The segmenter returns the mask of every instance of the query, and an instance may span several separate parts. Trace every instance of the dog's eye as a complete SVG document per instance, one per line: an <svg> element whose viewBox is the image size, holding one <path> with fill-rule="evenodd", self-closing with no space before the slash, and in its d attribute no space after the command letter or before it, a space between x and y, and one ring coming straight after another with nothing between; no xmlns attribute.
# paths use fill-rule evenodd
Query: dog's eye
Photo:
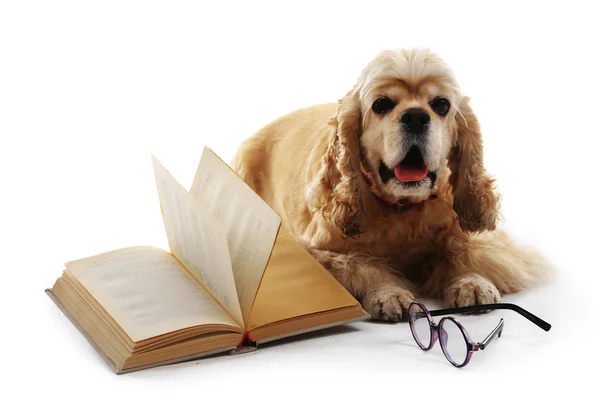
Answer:
<svg viewBox="0 0 600 412"><path fill-rule="evenodd" d="M442 116L444 116L448 113L450 108L450 104L448 100L444 98L439 97L434 99L430 102L430 107L438 114Z"/></svg>
<svg viewBox="0 0 600 412"><path fill-rule="evenodd" d="M396 105L394 101L387 97L381 97L374 102L372 106L372 110L377 114L384 114L392 110L395 106Z"/></svg>

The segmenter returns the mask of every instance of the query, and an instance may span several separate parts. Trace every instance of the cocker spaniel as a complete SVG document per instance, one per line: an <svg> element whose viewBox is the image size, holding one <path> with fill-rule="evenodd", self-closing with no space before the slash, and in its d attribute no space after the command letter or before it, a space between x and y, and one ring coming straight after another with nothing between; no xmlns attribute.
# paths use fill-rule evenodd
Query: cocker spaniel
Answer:
<svg viewBox="0 0 600 412"><path fill-rule="evenodd" d="M232 168L282 217L284 227L351 293L358 299L373 319L401 321L415 293L444 300L448 305L462 306L498 302L502 294L517 292L534 285L544 278L547 266L543 258L534 251L517 245L502 231L496 228L499 201L493 180L487 174L483 164L483 148L479 124L467 97L463 96L452 72L440 58L427 49L383 51L365 67L353 89L336 104L317 105L293 112L276 120L242 143L232 162Z"/></svg>

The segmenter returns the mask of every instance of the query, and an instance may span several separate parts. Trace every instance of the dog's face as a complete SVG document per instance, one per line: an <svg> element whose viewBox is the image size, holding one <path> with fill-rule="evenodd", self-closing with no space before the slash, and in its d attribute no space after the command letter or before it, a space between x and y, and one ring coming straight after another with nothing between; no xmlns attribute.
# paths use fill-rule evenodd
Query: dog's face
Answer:
<svg viewBox="0 0 600 412"><path fill-rule="evenodd" d="M483 147L478 122L468 103L468 98L462 96L451 70L439 57L425 49L412 50L391 50L380 53L362 72L355 87L339 102L337 113L328 123L331 127L327 151L321 160L321 168L309 189L308 202L312 211L320 210L324 217L340 228L343 236L353 236L360 233L363 204L361 198L363 182L368 183L372 192L392 202L425 200L442 179L452 186L453 206L463 231L472 232L495 229L498 199L494 191L494 182L486 173L483 163ZM362 168L369 179L360 178Z"/></svg>
<svg viewBox="0 0 600 412"><path fill-rule="evenodd" d="M458 87L450 70L439 58L425 50L397 51L383 52L366 67L359 79L356 90L361 108L362 132L360 139L362 162L370 172L370 176L376 180L379 191L387 198L393 201L403 198L422 199L427 197L435 186L438 175L447 162L456 129L457 102L459 98Z"/></svg>

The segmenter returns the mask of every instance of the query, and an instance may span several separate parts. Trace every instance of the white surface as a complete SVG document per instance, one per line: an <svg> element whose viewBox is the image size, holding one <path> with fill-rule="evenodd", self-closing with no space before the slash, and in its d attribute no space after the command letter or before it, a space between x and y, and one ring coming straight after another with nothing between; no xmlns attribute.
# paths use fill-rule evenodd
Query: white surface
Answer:
<svg viewBox="0 0 600 412"><path fill-rule="evenodd" d="M597 10L571 0L566 6L501 2L460 6L453 2L407 2L312 5L304 1L295 5L223 4L133 2L19 2L0 4L0 162L2 230L2 350L3 403L15 410L45 404L74 411L79 403L102 410L254 410L253 405L309 410L349 407L364 410L512 410L557 407L579 410L593 397L598 363L598 203L597 180L599 89ZM188 189L205 143L228 161L241 141L275 117L297 108L338 99L351 88L364 65L384 47L428 46L443 56L455 72L466 94L470 95L484 131L487 167L498 179L506 225L515 236L544 250L560 269L556 283L527 294L508 297L554 325L548 334L514 314L500 312L463 320L473 338L482 339L502 315L506 321L503 337L475 356L468 367L459 371L446 363L439 346L424 354L412 343L408 325L362 323L308 339L297 339L237 357L220 357L116 377L43 292L61 273L63 262L128 245L166 246L149 154L157 155Z"/></svg>

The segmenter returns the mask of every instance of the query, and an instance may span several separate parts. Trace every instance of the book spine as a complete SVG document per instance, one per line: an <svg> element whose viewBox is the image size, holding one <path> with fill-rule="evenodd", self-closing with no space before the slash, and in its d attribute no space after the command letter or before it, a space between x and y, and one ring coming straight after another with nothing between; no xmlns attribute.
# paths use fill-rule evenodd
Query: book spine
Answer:
<svg viewBox="0 0 600 412"><path fill-rule="evenodd" d="M240 342L237 346L238 346L238 348L250 346L252 347L256 347L257 345L257 343L250 338L249 332L246 332L243 336Z"/></svg>
<svg viewBox="0 0 600 412"><path fill-rule="evenodd" d="M250 338L249 333L250 332L246 332L243 336L240 342L235 349L229 352L230 355L235 355L254 351L258 348L258 344Z"/></svg>

